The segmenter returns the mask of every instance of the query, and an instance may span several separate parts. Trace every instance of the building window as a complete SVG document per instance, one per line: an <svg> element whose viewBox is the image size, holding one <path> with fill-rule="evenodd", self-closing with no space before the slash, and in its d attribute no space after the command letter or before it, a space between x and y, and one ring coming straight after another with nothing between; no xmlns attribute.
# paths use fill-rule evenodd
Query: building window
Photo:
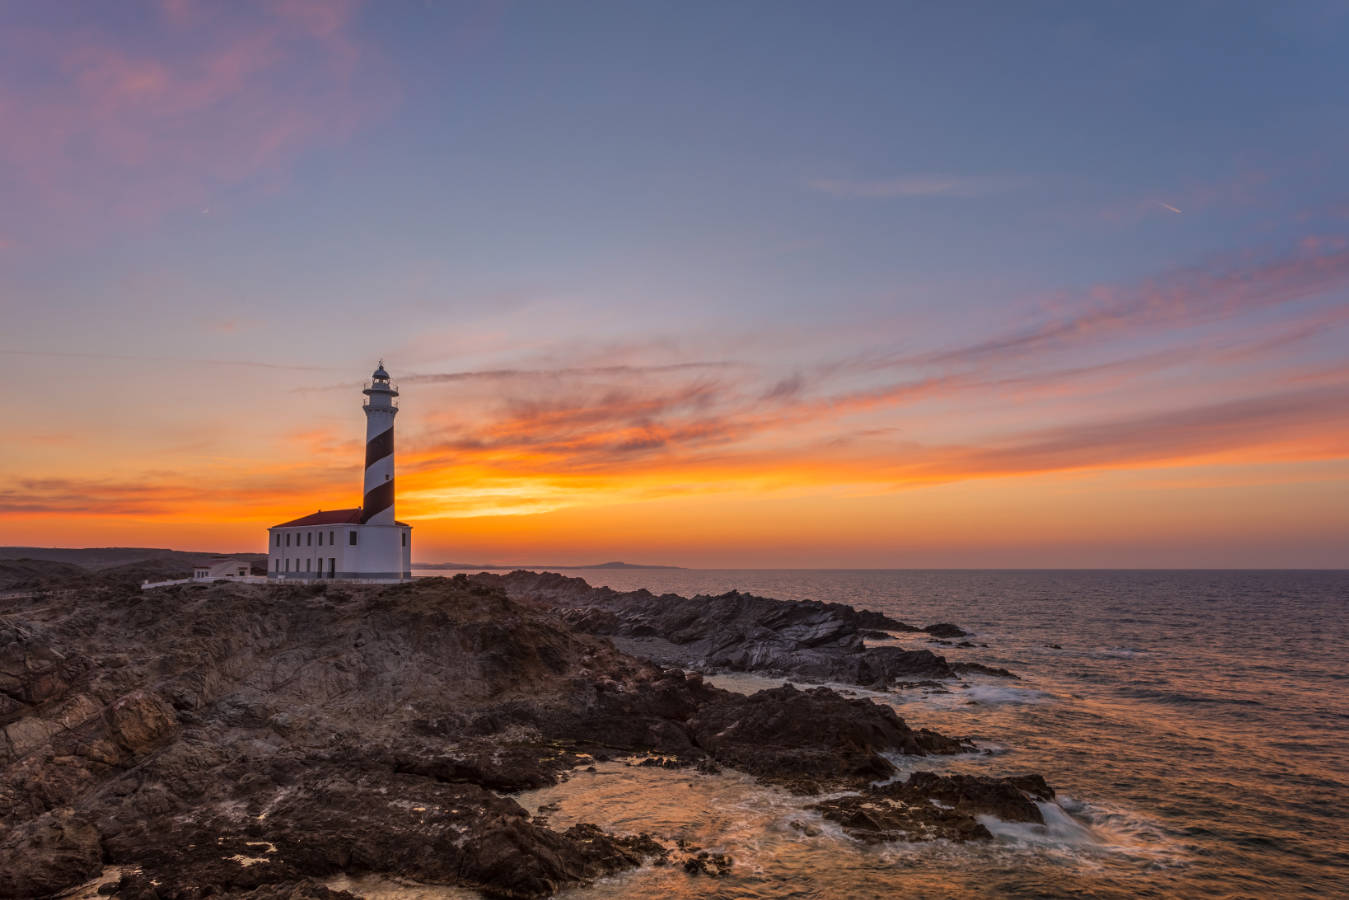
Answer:
<svg viewBox="0 0 1349 900"><path fill-rule="evenodd" d="M353 546L357 546L357 532L353 530L354 531L349 532L349 545Z"/></svg>
<svg viewBox="0 0 1349 900"><path fill-rule="evenodd" d="M330 530L329 535L329 545L333 545L335 542L335 532Z"/></svg>
<svg viewBox="0 0 1349 900"><path fill-rule="evenodd" d="M305 571L307 572L311 571L311 567L312 559L305 559L306 564Z"/></svg>
<svg viewBox="0 0 1349 900"><path fill-rule="evenodd" d="M290 571L290 564L291 562L288 558L285 562L285 571L288 572Z"/></svg>
<svg viewBox="0 0 1349 900"><path fill-rule="evenodd" d="M313 543L313 533L307 533L307 545L312 547Z"/></svg>
<svg viewBox="0 0 1349 900"><path fill-rule="evenodd" d="M408 536L406 531L401 534L402 546L407 547L407 540Z"/></svg>
<svg viewBox="0 0 1349 900"><path fill-rule="evenodd" d="M280 566L281 562L279 558L274 560L274 571L279 572L280 570Z"/></svg>
<svg viewBox="0 0 1349 900"><path fill-rule="evenodd" d="M317 536L317 542L320 547L323 543L322 538L322 533L318 531Z"/></svg>
<svg viewBox="0 0 1349 900"><path fill-rule="evenodd" d="M280 548L281 545L281 534L277 533L275 536L275 545Z"/></svg>
<svg viewBox="0 0 1349 900"><path fill-rule="evenodd" d="M291 543L291 536L289 532L287 532L286 535L285 545L290 547Z"/></svg>

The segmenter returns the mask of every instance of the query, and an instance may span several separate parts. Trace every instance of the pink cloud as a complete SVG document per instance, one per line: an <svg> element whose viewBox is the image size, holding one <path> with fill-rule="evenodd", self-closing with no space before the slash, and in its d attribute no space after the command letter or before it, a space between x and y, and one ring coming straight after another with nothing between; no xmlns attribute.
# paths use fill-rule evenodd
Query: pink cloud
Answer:
<svg viewBox="0 0 1349 900"><path fill-rule="evenodd" d="M291 2L257 8L165 3L153 26L132 37L96 29L13 32L0 38L0 159L16 175L17 195L0 215L11 233L79 233L153 222L174 211L204 207L217 192L282 174L304 150L319 143L343 140L392 94L372 58L347 35L355 12L352 3Z"/></svg>
<svg viewBox="0 0 1349 900"><path fill-rule="evenodd" d="M1008 331L972 344L943 351L881 360L877 366L1015 359L1038 355L1049 349L1060 350L1117 337L1129 337L1171 329L1199 326L1312 298L1349 287L1349 242L1336 238L1322 237L1301 242L1297 251L1280 257L1261 259L1244 256L1207 265L1168 272L1138 285L1099 284L1081 292L1053 297L1046 305L1050 314L1042 324Z"/></svg>

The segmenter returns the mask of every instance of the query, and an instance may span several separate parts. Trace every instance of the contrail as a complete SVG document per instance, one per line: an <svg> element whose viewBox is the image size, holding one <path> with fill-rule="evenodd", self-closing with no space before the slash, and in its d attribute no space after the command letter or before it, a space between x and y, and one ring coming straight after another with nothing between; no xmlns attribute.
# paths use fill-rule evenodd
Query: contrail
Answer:
<svg viewBox="0 0 1349 900"><path fill-rule="evenodd" d="M1174 213L1178 214L1182 214L1182 211L1179 209L1166 203L1158 201L1158 205Z"/></svg>

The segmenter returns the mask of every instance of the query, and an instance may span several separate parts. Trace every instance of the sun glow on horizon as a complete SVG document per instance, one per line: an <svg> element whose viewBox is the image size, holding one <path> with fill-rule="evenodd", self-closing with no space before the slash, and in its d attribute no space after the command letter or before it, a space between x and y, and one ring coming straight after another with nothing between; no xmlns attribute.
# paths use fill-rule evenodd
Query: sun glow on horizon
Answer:
<svg viewBox="0 0 1349 900"><path fill-rule="evenodd" d="M14 186L0 208L0 354L13 372L0 411L9 429L0 485L0 544L139 544L238 550L259 545L268 524L362 502L360 379L382 354L402 389L397 445L397 516L416 526L417 558L574 562L637 557L678 564L925 565L1349 565L1349 177L1333 162L1349 127L1298 86L1349 84L1349 62L1301 36L1296 71L1266 58L1263 21L1228 10L1241 57L1187 39L1185 55L1156 50L1166 36L1105 27L1046 42L1064 23L1028 15L987 34L934 9L934 27L900 54L870 38L899 24L884 8L842 24L819 11L776 23L773 47L709 28L698 11L634 10L646 25L631 35L594 11L510 16L486 32L451 9L302 1L274 4L149 4L69 14L39 6L0 9L0 155ZM1120 135L1162 135L1144 159ZM963 77L930 81L959 54ZM1155 60L1157 81L1137 77L1137 59ZM1229 108L1236 95L1248 97L1250 122Z"/></svg>

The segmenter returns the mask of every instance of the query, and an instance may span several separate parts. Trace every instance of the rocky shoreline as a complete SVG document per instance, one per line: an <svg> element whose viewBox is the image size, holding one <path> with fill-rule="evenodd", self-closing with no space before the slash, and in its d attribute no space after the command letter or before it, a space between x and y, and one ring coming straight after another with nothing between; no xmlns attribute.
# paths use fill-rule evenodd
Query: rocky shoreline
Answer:
<svg viewBox="0 0 1349 900"><path fill-rule="evenodd" d="M687 597L669 593L660 596L646 590L619 592L555 573L518 571L503 575L483 573L471 577L477 583L503 588L513 599L555 610L574 630L625 640L623 645L663 663L702 672L751 672L808 681L843 683L884 690L903 680L952 679L970 671L1009 679L1017 677L1005 669L969 662L951 662L931 650L867 645L867 640L891 640L900 635L920 635L932 643L949 644L949 639L968 637L966 632L950 622L918 627L878 613L836 603L778 600L734 591L719 595Z"/></svg>
<svg viewBox="0 0 1349 900"><path fill-rule="evenodd" d="M558 575L515 574L429 579L390 587L193 585L148 592L105 586L6 600L0 611L0 897L51 897L121 865L128 873L99 891L122 898L341 897L323 884L338 875L385 874L478 890L487 897L538 897L640 864L681 865L692 875L725 873L734 861L640 835L614 835L586 823L557 831L512 800L513 793L550 784L597 760L622 757L713 772L727 766L802 795L857 791L822 803L821 813L866 840L866 818L876 819L875 835L985 839L974 816L1047 796L1043 781L991 779L979 787L939 776L885 785L896 770L884 754L932 755L968 752L968 742L908 726L891 708L824 689L783 687L746 696L712 687L693 669L783 672L799 677L876 684L904 677L952 678L959 670L931 651L865 647L863 631L921 633L909 625L837 604L792 604L739 594L689 600L618 595ZM685 653L683 665L658 664L623 653L605 637L645 631Z"/></svg>

